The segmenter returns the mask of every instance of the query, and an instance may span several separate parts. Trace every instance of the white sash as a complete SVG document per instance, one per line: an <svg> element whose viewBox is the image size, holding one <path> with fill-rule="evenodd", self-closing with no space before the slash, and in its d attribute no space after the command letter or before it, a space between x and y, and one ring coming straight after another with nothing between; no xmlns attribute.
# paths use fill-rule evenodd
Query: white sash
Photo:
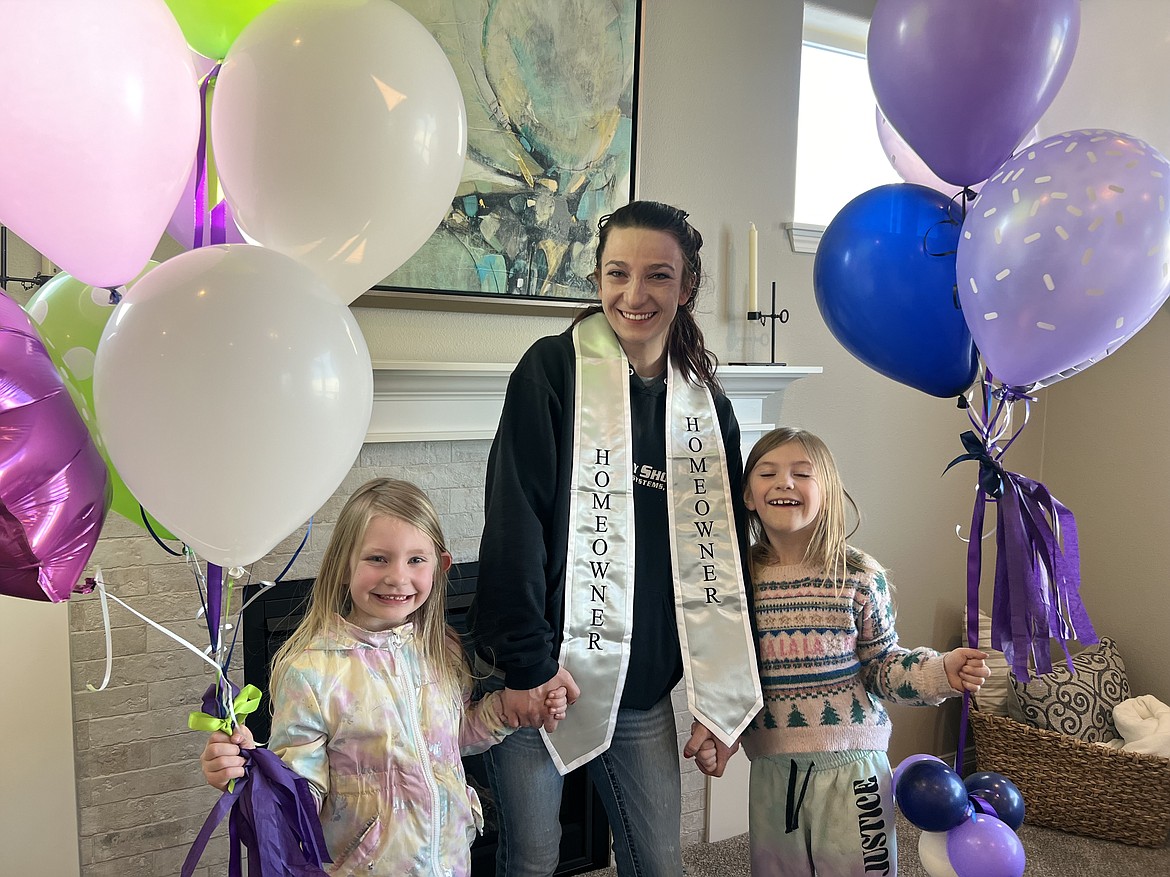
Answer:
<svg viewBox="0 0 1170 877"><path fill-rule="evenodd" d="M563 775L609 748L628 667L634 596L634 516L628 361L604 315L596 313L574 327L576 362L574 441L561 665L571 673L583 693L554 733L541 732L553 760ZM675 602L690 708L724 743L731 745L762 705L722 436L710 391L688 383L673 367L667 367L667 487Z"/></svg>

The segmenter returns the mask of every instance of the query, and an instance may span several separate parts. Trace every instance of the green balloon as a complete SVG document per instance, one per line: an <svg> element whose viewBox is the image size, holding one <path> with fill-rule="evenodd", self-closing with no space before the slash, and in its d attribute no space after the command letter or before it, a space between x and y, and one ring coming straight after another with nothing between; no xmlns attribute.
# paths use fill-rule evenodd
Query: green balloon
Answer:
<svg viewBox="0 0 1170 877"><path fill-rule="evenodd" d="M112 490L111 508L133 522L143 524L142 507L127 487L110 460L99 430L93 402L93 370L96 352L106 324L114 310L109 289L89 286L62 271L42 285L24 307L28 313L108 468ZM160 538L171 539L177 538L147 513L150 526ZM158 263L150 262L129 287Z"/></svg>
<svg viewBox="0 0 1170 877"><path fill-rule="evenodd" d="M189 47L203 56L216 60L223 60L229 48L241 31L257 15L277 0L165 0L179 24Z"/></svg>

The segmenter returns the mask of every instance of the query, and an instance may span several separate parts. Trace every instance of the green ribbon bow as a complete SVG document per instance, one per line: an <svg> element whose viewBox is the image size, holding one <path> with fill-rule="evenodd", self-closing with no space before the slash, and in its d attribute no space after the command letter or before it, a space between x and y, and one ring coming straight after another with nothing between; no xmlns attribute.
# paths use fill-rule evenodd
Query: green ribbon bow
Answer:
<svg viewBox="0 0 1170 877"><path fill-rule="evenodd" d="M230 735L233 729L231 715L221 718L215 717L203 712L191 712L188 718L188 725L190 729L210 732L221 731ZM241 690L233 702L234 715L239 719L253 712L258 708L263 693L255 685L247 684Z"/></svg>

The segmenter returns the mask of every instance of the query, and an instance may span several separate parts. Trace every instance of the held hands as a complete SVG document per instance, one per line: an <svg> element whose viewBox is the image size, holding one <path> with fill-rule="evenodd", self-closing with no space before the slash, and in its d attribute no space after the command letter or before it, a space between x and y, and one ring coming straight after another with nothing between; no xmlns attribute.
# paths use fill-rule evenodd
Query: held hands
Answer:
<svg viewBox="0 0 1170 877"><path fill-rule="evenodd" d="M943 660L947 679L952 688L957 691L977 692L991 673L986 664L987 654L979 650L964 647L955 649L945 654Z"/></svg>
<svg viewBox="0 0 1170 877"><path fill-rule="evenodd" d="M567 712L568 702L567 689L564 685L548 692L545 699L545 719L544 726L550 731L555 729L560 720L564 719Z"/></svg>
<svg viewBox="0 0 1170 877"><path fill-rule="evenodd" d="M692 722L692 734L683 750L684 757L693 758L700 771L705 775L719 777L723 775L727 762L738 750L740 745L737 740L733 747L728 747L715 737L713 733L698 720Z"/></svg>
<svg viewBox="0 0 1170 877"><path fill-rule="evenodd" d="M225 791L229 781L243 776L245 760L240 754L241 749L256 749L253 734L245 725L238 725L230 737L219 730L211 734L200 759L201 768L207 784L221 791Z"/></svg>
<svg viewBox="0 0 1170 877"><path fill-rule="evenodd" d="M502 713L505 721L513 727L542 727L551 732L565 716L568 706L574 703L581 693L569 672L562 666L555 675L542 685L529 690L503 689Z"/></svg>

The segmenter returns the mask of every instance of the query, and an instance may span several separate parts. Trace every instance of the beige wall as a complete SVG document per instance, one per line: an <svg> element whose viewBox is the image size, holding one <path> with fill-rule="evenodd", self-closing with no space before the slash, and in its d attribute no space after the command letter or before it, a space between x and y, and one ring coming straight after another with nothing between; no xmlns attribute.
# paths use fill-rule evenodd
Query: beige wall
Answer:
<svg viewBox="0 0 1170 877"><path fill-rule="evenodd" d="M708 339L723 360L767 360L768 335L744 320L745 228L750 220L760 228L760 281L776 280L792 321L779 328L779 357L793 364L824 366L824 374L797 382L785 395L783 420L817 431L829 442L866 520L855 540L893 570L903 642L949 646L955 638L963 602L964 546L954 534L956 524L966 533L975 474L968 466L941 477L945 464L961 450L958 439L967 419L950 401L926 396L880 377L852 359L827 333L817 313L811 289L812 257L789 252L781 224L791 220L801 5L795 0L738 0L728 5L699 0L646 0L639 138L639 196L672 201L688 209L706 238L708 284L699 308ZM1170 699L1158 645L1170 618L1170 590L1160 580L1159 550L1170 522L1165 493L1170 461L1159 453L1170 419L1165 403L1170 320L1163 312L1132 343L1082 376L1044 391L1024 441L1008 458L1009 467L1041 479L1077 513L1081 525L1086 601L1101 631L1119 639L1136 691ZM0 605L6 674L4 702L13 703L16 667L54 704L33 714L20 730L20 759L37 767L37 780L56 796L42 805L22 798L11 774L5 781L5 798L23 805L0 820L0 849L61 848L61 819L74 783L70 741L41 727L47 722L68 723L69 672L58 660L30 660L50 649L65 651L65 613L48 611L46 624L26 626L5 599ZM537 336L559 330L564 319L358 308L357 316L376 359L512 361ZM901 709L895 715L894 759L915 751L944 752L955 744L942 732L942 711ZM867 12L872 1L825 3ZM13 273L36 267L14 260Z"/></svg>
<svg viewBox="0 0 1170 877"><path fill-rule="evenodd" d="M9 717L9 756L0 793L0 841L6 874L77 875L79 863L76 839L78 824L77 803L74 785L73 722L69 666L68 607L0 596L0 696Z"/></svg>

